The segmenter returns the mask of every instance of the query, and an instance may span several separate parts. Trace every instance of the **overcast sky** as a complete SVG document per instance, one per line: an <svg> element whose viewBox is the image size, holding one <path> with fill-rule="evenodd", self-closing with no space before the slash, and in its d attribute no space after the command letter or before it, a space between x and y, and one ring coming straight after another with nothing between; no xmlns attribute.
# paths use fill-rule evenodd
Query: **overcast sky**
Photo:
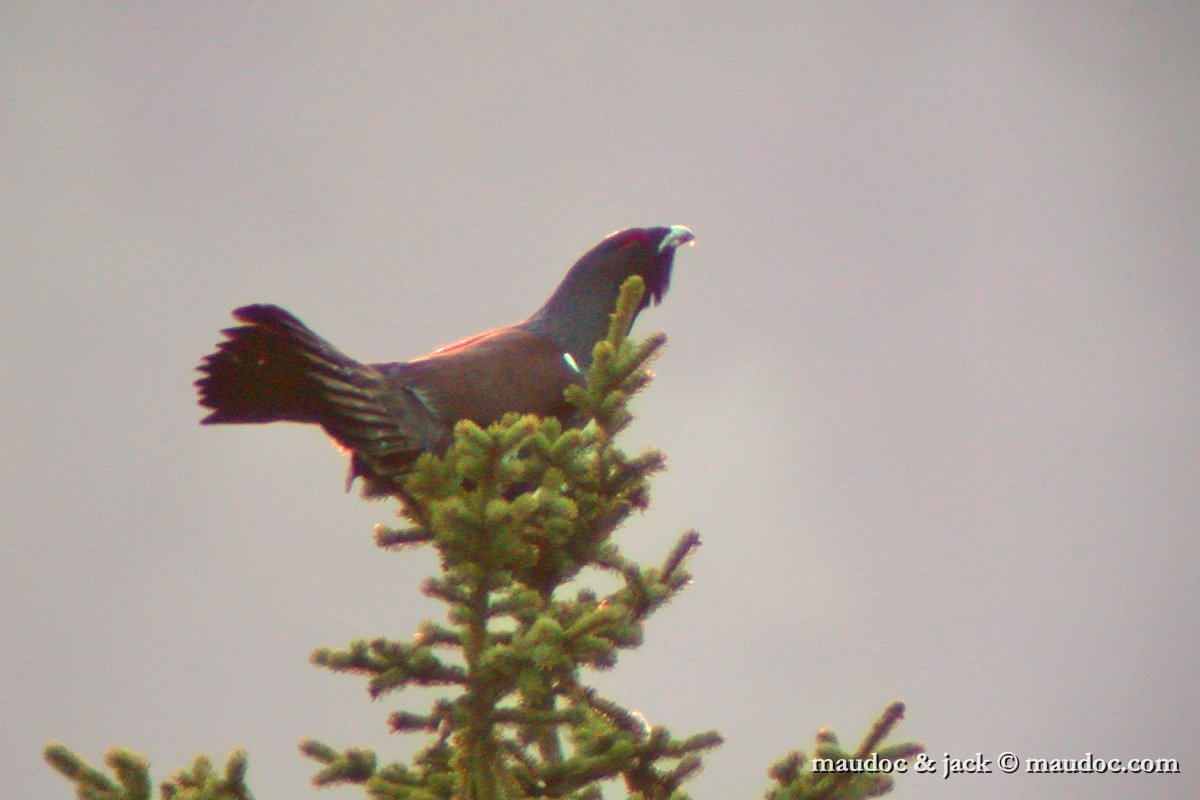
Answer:
<svg viewBox="0 0 1200 800"><path fill-rule="evenodd" d="M1200 6L1192 2L541 4L283 3L96 4L8 2L0 12L0 235L4 252L0 576L0 796L67 799L72 789L40 761L43 743L59 739L94 760L117 743L149 754L158 780L199 754L249 749L251 786L260 799L314 796L300 737L402 757L421 741L387 735L384 720L410 698L370 703L359 680L310 667L309 651L379 634L402 638L436 608L417 589L435 563L430 551L383 554L371 545L371 525L393 520L394 507L342 494L343 460L317 430L296 426L200 428L191 379L237 304L278 302L360 360L396 360L527 314L541 304L574 258L611 230L631 225L689 224L698 242L678 255L671 295L638 322L671 338L626 444L668 453L652 509L619 534L628 552L657 562L686 527L702 532L693 586L651 622L646 645L597 680L607 692L681 735L718 728L729 740L690 788L698 798L761 797L768 764L827 725L855 742L890 700L910 705L900 736L925 741L933 756L1179 758L1181 775L901 777L897 798L1200 797L1200 473Z"/></svg>

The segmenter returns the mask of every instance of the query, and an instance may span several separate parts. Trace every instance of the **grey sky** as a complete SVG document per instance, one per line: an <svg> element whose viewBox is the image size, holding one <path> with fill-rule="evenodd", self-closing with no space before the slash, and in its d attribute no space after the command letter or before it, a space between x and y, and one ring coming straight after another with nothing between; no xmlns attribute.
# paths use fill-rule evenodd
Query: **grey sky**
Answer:
<svg viewBox="0 0 1200 800"><path fill-rule="evenodd" d="M687 223L699 242L679 255L671 295L638 324L671 337L628 444L660 446L671 459L651 511L620 534L629 551L656 560L688 526L703 534L692 588L651 623L647 645L600 679L608 692L682 734L717 727L729 739L691 788L697 797L760 797L768 764L825 725L856 738L890 699L910 704L901 735L923 740L935 756L1178 757L1183 775L903 777L898 798L1198 797L1200 440L1200 5L1067 3L548 4L7 4L0 12L3 293L3 533L0 537L1 796L69 798L71 788L40 762L42 743L56 738L96 760L114 743L148 753L160 779L196 754L247 747L257 797L304 797L313 768L294 749L301 736L403 755L417 742L386 735L383 719L406 699L370 704L359 681L311 668L309 650L379 633L404 637L433 606L418 595L431 553L379 554L369 531L394 511L341 493L342 459L314 430L291 426L202 430L189 372L240 303L274 301L362 360L403 358L535 310L576 256L613 228Z"/></svg>

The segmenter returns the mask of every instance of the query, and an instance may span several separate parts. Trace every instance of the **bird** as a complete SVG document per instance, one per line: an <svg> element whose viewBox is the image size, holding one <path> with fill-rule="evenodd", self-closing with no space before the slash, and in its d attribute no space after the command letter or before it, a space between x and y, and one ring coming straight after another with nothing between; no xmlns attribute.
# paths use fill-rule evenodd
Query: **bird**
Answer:
<svg viewBox="0 0 1200 800"><path fill-rule="evenodd" d="M224 338L196 369L203 376L195 381L199 405L209 411L200 424L259 424L283 421L318 425L350 458L346 489L362 478L362 496L375 499L401 493L403 477L423 452L444 453L459 419L486 426L510 412L557 418L570 425L575 411L563 397L567 386L585 383L594 344L604 337L624 279L641 275L646 289L629 325L648 304L659 304L668 292L676 249L696 238L688 227L675 225L616 230L577 259L545 304L524 320L467 337L412 360L387 363L365 363L355 360L312 331L296 316L276 305L256 304L236 308L231 315L241 324L222 331Z"/></svg>

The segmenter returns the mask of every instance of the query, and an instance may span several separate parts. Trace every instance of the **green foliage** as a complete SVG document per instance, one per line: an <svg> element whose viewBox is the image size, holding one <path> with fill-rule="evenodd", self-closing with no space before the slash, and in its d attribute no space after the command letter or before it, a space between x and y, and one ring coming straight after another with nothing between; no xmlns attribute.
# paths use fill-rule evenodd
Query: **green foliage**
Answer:
<svg viewBox="0 0 1200 800"><path fill-rule="evenodd" d="M654 450L631 457L616 446L616 436L631 422L627 401L651 380L646 366L666 340L660 335L635 344L624 336L644 290L640 278L626 281L606 339L596 345L586 386L571 387L566 396L577 410L575 424L565 427L557 420L513 415L485 428L465 420L456 426L454 441L444 454L424 454L409 474L397 477L407 527L376 530L376 544L390 550L430 543L440 556L442 571L424 582L422 592L446 605L444 622L425 621L409 639L374 638L313 652L313 664L364 677L372 699L413 687L439 687L442 693L425 711L394 711L388 721L393 732L420 734L432 739L409 763L382 763L373 751L304 740L300 751L320 764L315 785L358 784L375 800L564 798L596 800L605 781L621 780L629 797L644 800L684 800L681 784L701 768L701 755L722 743L715 730L680 738L586 685L586 671L614 667L621 652L641 645L646 621L690 583L685 564L701 543L696 532L686 532L657 566L641 566L624 557L611 535L632 513L648 506L650 477L663 468L663 456ZM873 773L813 773L803 755L795 752L773 766L769 800L872 797L890 789L890 777ZM148 799L150 782L146 761L126 751L111 751L106 761L118 778L114 782L59 745L50 746L46 758L89 800ZM221 777L203 757L162 787L163 800L246 800L244 755L238 751ZM903 712L897 703L858 750L873 753ZM817 755L839 752L834 735L821 732ZM593 587L599 575L608 575L606 593ZM915 752L915 745L897 745L886 752Z"/></svg>
<svg viewBox="0 0 1200 800"><path fill-rule="evenodd" d="M152 783L149 772L149 763L143 756L121 748L113 748L105 755L105 762L115 775L115 781L61 744L51 743L45 748L44 757L53 768L75 784L76 795L79 800L150 800ZM210 760L204 756L197 756L190 768L181 770L158 788L161 800L254 800L245 783L247 760L244 751L238 750L230 754L223 774L216 773Z"/></svg>
<svg viewBox="0 0 1200 800"><path fill-rule="evenodd" d="M894 781L889 772L860 767L865 763L885 761L895 762L902 759L911 763L913 758L925 750L918 743L902 743L880 748L882 742L904 716L904 704L896 701L886 709L854 753L843 750L832 730L824 729L818 732L814 758L832 760L834 764L850 767L818 771L803 752L793 751L772 766L768 773L776 785L766 793L767 800L864 800L882 795L892 790Z"/></svg>
<svg viewBox="0 0 1200 800"><path fill-rule="evenodd" d="M426 581L422 591L447 605L446 623L426 622L412 639L356 641L343 649L321 649L312 655L315 664L364 676L372 698L414 686L446 686L451 692L423 713L397 712L389 720L394 731L434 733L435 741L411 764L376 765L373 755L307 742L304 751L324 765L317 782L363 782L374 797L386 798L594 797L596 782L621 777L632 795L649 798L678 797L678 785L699 768L699 754L721 743L715 731L681 739L601 696L583 681L584 670L612 668L621 651L641 644L645 620L689 583L684 562L700 543L694 531L684 535L660 565L645 567L626 560L610 536L632 512L647 507L649 478L664 465L656 451L630 457L614 445L615 435L631 421L625 403L650 380L645 366L664 342L661 336L636 345L623 337L643 288L634 281L626 286L608 338L596 347L587 387L573 387L567 398L578 409L580 426L564 428L558 420L511 415L487 428L460 421L452 446L440 456L425 454L404 481L404 512L410 525L402 530L377 529L377 543L386 548L430 541L440 556L443 573ZM588 568L613 575L617 587L603 596L578 579Z"/></svg>

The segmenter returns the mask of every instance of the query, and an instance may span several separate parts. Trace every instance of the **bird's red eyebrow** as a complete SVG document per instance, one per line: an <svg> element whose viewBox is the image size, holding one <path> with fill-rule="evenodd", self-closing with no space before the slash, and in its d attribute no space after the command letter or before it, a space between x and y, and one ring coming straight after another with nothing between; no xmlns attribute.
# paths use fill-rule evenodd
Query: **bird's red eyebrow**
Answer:
<svg viewBox="0 0 1200 800"><path fill-rule="evenodd" d="M648 242L649 238L649 234L643 230L630 230L619 236L617 241L618 249L626 249L636 244Z"/></svg>

